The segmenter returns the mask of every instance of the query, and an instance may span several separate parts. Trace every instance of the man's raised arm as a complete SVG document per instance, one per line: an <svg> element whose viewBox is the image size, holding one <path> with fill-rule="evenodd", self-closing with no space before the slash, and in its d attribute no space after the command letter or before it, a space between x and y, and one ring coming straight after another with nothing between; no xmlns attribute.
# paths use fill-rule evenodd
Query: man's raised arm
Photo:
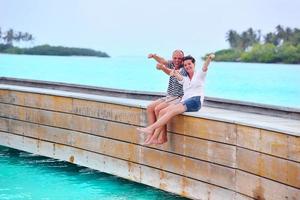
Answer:
<svg viewBox="0 0 300 200"><path fill-rule="evenodd" d="M170 75L170 74L172 70L168 68L163 64L158 63L156 66L157 69L160 70L161 70L168 75Z"/></svg>
<svg viewBox="0 0 300 200"><path fill-rule="evenodd" d="M153 58L155 60L159 63L165 65L167 65L168 61L161 57L155 54L149 54L148 57L149 59Z"/></svg>

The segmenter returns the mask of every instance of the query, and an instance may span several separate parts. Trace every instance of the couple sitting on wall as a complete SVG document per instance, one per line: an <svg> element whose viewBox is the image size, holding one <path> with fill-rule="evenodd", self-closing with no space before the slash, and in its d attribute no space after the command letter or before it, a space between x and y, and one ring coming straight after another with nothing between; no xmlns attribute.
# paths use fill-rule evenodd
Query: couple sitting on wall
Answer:
<svg viewBox="0 0 300 200"><path fill-rule="evenodd" d="M144 128L138 128L138 132L146 133L148 134L144 143L145 145L156 144L162 144L167 142L167 127L166 125L171 118L179 114L186 112L195 112L201 109L204 98L204 88L206 76L210 62L215 56L211 53L206 59L203 65L202 69L196 70L195 67L195 59L191 56L185 56L182 50L175 50L172 56L172 60L168 61L155 54L149 54L147 58L152 58L158 62L156 68L163 71L165 73L170 76L167 92L167 96L159 99L149 104L147 107L148 126Z"/></svg>

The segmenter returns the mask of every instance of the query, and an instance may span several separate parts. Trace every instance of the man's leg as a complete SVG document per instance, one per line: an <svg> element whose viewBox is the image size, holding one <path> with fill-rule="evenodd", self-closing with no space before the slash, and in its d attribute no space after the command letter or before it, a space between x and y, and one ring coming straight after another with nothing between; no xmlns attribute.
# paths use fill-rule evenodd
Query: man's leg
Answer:
<svg viewBox="0 0 300 200"><path fill-rule="evenodd" d="M148 126L153 124L156 120L155 111L155 107L161 103L164 102L163 99L158 99L150 103L147 107L147 114Z"/></svg>
<svg viewBox="0 0 300 200"><path fill-rule="evenodd" d="M160 111L161 110L169 105L168 103L164 101L159 101L161 102L157 104L153 104L156 105L154 109L155 117L155 121L152 123L148 125L154 124L153 123L158 119L158 115ZM143 142L146 143L147 143L153 135L154 132L150 134L149 133L145 141ZM148 106L147 108L147 114L148 112ZM151 105L150 103L149 107Z"/></svg>
<svg viewBox="0 0 300 200"><path fill-rule="evenodd" d="M167 142L168 141L167 136L167 126L164 126L161 130L157 140L157 144L162 144Z"/></svg>
<svg viewBox="0 0 300 200"><path fill-rule="evenodd" d="M173 117L184 112L185 112L186 108L182 103L178 103L180 104L172 105L167 107L167 112L161 117L153 124L145 128L138 128L138 131L145 133L151 133L157 128L166 125L169 120ZM152 140L148 141L151 142L151 141Z"/></svg>

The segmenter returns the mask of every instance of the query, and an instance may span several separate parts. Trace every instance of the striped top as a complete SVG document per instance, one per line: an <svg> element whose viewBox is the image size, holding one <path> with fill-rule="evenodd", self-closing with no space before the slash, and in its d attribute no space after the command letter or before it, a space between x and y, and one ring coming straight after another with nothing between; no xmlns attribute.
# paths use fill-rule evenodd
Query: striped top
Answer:
<svg viewBox="0 0 300 200"><path fill-rule="evenodd" d="M178 82L177 78L173 77L175 76L170 76L168 86L167 92L167 96L174 96L179 97L183 96L183 85ZM168 61L167 68L172 69L176 68L175 67L172 61ZM187 76L187 74L186 70L182 67L179 72L182 76Z"/></svg>

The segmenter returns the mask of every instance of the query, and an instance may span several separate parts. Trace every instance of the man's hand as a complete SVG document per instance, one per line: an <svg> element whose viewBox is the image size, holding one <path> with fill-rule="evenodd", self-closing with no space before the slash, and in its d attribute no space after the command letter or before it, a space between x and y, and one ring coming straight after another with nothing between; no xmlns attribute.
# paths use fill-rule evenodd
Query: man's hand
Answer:
<svg viewBox="0 0 300 200"><path fill-rule="evenodd" d="M150 59L154 57L156 55L154 54L149 54L148 57Z"/></svg>

